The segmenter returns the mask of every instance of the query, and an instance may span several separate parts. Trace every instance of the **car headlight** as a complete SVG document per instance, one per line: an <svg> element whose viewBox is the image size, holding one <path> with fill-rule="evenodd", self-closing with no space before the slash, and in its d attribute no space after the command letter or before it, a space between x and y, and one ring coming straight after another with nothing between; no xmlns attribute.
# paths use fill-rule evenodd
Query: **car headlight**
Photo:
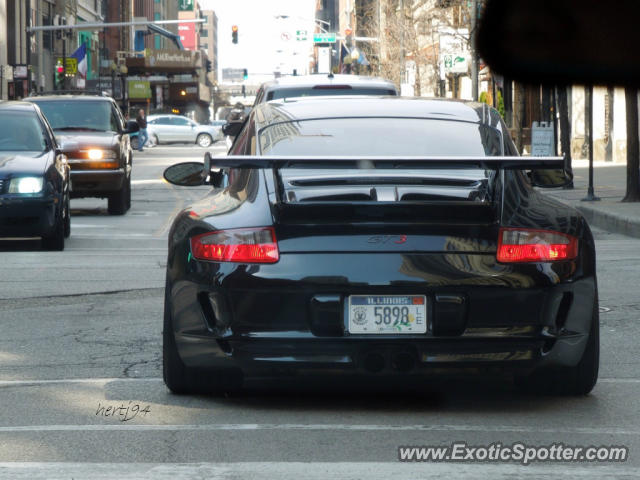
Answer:
<svg viewBox="0 0 640 480"><path fill-rule="evenodd" d="M88 149L87 155L90 160L112 159L117 157L116 153L112 150L92 149Z"/></svg>
<svg viewBox="0 0 640 480"><path fill-rule="evenodd" d="M42 191L43 185L43 177L20 177L11 179L9 186L9 193L37 193Z"/></svg>

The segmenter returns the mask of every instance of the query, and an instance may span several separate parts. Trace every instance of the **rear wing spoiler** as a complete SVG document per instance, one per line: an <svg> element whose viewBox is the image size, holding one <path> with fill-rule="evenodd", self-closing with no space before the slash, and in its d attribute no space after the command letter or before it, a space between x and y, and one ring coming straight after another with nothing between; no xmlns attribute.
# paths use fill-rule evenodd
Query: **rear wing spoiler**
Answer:
<svg viewBox="0 0 640 480"><path fill-rule="evenodd" d="M517 170L564 169L564 158L559 156L553 157L488 156L364 156L360 157L346 156L228 156L212 157L208 151L205 155L205 171L215 168L277 169L284 168L308 168L347 169L360 168L364 169L373 168L391 168L464 169L475 167L490 170L500 170L504 169Z"/></svg>
<svg viewBox="0 0 640 480"><path fill-rule="evenodd" d="M564 170L564 157L479 156L364 156L360 157L348 156L231 156L211 157L207 151L204 162L204 172L212 177L220 177L222 173L220 169L230 168L249 169L272 169L275 186L275 204L281 209L286 209L285 190L280 170L284 168L345 169L460 169L477 168L496 171L505 170ZM482 206L474 203L450 201L446 204L451 207L458 205L467 210L470 205ZM441 206L441 203L428 202L412 202L421 207L432 204ZM295 206L298 212L314 207L313 203L305 206ZM320 207L325 210L331 206L328 202L321 202ZM372 202L376 209L380 209L380 202ZM343 202L336 208L344 208Z"/></svg>

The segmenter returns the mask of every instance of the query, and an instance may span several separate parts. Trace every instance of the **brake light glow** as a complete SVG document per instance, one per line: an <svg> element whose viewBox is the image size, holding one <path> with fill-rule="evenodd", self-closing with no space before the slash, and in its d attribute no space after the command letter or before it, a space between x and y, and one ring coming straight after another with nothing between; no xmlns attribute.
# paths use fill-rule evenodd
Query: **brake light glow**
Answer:
<svg viewBox="0 0 640 480"><path fill-rule="evenodd" d="M534 262L551 262L576 258L578 253L578 239L570 235L553 231L515 228L501 228L499 232L497 258L498 262L507 263Z"/></svg>
<svg viewBox="0 0 640 480"><path fill-rule="evenodd" d="M280 259L274 229L270 227L263 228L237 229L211 232L191 237L191 251L194 258L201 260L206 260L222 262L251 263L275 263Z"/></svg>

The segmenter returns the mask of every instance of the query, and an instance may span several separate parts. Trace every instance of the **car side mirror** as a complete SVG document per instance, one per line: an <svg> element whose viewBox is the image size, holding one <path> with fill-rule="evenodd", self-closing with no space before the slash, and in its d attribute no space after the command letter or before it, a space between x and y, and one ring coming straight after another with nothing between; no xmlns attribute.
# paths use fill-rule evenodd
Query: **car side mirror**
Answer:
<svg viewBox="0 0 640 480"><path fill-rule="evenodd" d="M243 122L229 122L222 127L222 130L225 135L232 137L236 137L240 132L242 128L243 124Z"/></svg>
<svg viewBox="0 0 640 480"><path fill-rule="evenodd" d="M206 177L203 163L199 162L184 162L175 164L165 169L163 176L166 181L172 184L180 186L200 186L205 184Z"/></svg>
<svg viewBox="0 0 640 480"><path fill-rule="evenodd" d="M124 134L129 134L138 132L141 129L136 121L127 121L126 124L125 128L123 131Z"/></svg>
<svg viewBox="0 0 640 480"><path fill-rule="evenodd" d="M544 188L557 188L566 186L572 182L572 175L568 174L564 169L543 169L539 170L533 170L529 172L529 178L533 186Z"/></svg>

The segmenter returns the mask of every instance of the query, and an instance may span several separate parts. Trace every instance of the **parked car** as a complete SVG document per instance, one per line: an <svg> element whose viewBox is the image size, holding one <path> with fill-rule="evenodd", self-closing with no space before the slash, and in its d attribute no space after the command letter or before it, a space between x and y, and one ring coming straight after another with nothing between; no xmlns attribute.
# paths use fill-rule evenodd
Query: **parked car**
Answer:
<svg viewBox="0 0 640 480"><path fill-rule="evenodd" d="M48 250L63 250L66 237L70 236L70 189L70 174L67 160L56 140L53 131L37 106L26 102L0 102L0 237L13 237L38 236L42 238L42 247Z"/></svg>
<svg viewBox="0 0 640 480"><path fill-rule="evenodd" d="M394 97L328 97L267 102L255 106L227 157L205 157L205 162L180 163L165 170L165 179L180 186L210 184L217 190L177 215L169 233L163 337L164 381L170 390L177 393L238 388L245 376L325 375L335 380L360 378L377 383L410 376L415 382L443 370L475 372L495 369L515 376L519 383L545 391L584 394L592 390L598 375L599 338L598 305L594 241L586 220L576 211L534 189L567 184L561 157L520 157L498 112L484 104Z"/></svg>
<svg viewBox="0 0 640 480"><path fill-rule="evenodd" d="M112 98L100 95L84 94L73 95L64 94L29 97L25 99L39 106L49 122L58 140L69 145L73 144L72 148L65 147L64 151L71 169L72 190L71 198L91 197L108 198L108 214L117 215L124 215L131 205L131 190L132 152L130 144L129 134L138 131L137 123L131 121L126 124L118 106Z"/></svg>
<svg viewBox="0 0 640 480"><path fill-rule="evenodd" d="M150 139L154 144L169 143L195 143L202 147L208 147L213 143L223 138L221 126L215 125L202 125L186 117L172 114L154 114L147 117L147 131Z"/></svg>

